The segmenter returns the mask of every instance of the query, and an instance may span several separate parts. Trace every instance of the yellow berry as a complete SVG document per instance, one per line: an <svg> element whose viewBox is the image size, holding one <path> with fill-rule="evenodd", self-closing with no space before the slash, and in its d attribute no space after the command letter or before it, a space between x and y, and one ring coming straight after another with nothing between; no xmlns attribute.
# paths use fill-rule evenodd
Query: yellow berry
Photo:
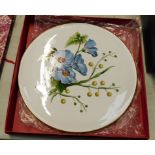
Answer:
<svg viewBox="0 0 155 155"><path fill-rule="evenodd" d="M101 86L102 85L105 85L105 81L100 81Z"/></svg>
<svg viewBox="0 0 155 155"><path fill-rule="evenodd" d="M111 92L107 92L107 96L110 97L112 96L112 93Z"/></svg>
<svg viewBox="0 0 155 155"><path fill-rule="evenodd" d="M91 68L93 66L93 62L89 62L88 64Z"/></svg>
<svg viewBox="0 0 155 155"><path fill-rule="evenodd" d="M99 68L103 68L103 64L99 64Z"/></svg>
<svg viewBox="0 0 155 155"><path fill-rule="evenodd" d="M96 86L97 84L96 80L95 82L94 80L92 83L93 86Z"/></svg>
<svg viewBox="0 0 155 155"><path fill-rule="evenodd" d="M70 90L68 89L65 90L66 93L70 93Z"/></svg>
<svg viewBox="0 0 155 155"><path fill-rule="evenodd" d="M87 94L88 97L91 97L92 95L91 91L90 93L89 91Z"/></svg>
<svg viewBox="0 0 155 155"><path fill-rule="evenodd" d="M64 104L66 103L66 100L65 99L61 99L61 103Z"/></svg>
<svg viewBox="0 0 155 155"><path fill-rule="evenodd" d="M95 95L97 98L99 96L99 92L96 92Z"/></svg>

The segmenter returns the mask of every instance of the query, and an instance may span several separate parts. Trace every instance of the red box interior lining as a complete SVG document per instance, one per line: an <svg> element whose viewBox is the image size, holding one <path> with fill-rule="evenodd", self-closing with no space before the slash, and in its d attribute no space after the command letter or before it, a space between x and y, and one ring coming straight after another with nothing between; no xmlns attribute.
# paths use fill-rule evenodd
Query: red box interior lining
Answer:
<svg viewBox="0 0 155 155"><path fill-rule="evenodd" d="M13 26L14 22L15 16L8 16L0 15L0 35L1 33L0 40L0 73L2 68L3 68L3 64L4 60L8 61L8 62L10 61L5 58L7 53L6 54L7 50L11 36Z"/></svg>
<svg viewBox="0 0 155 155"><path fill-rule="evenodd" d="M134 32L134 28L139 25L133 20L123 19L112 19L85 17L63 16L51 16L54 24L43 28L34 36L32 35L34 30L34 16L26 16L22 32L16 61L12 83L9 102L8 110L7 114L5 132L8 133L21 133L42 134L59 135L63 135L86 136L104 137L131 138L137 138L148 139L149 137L148 122L147 113L146 98L145 85L143 65L141 46L140 46L138 56L139 60L138 61L138 68L140 72L141 84L141 90L136 99L130 106L124 114L117 121L105 128L95 131L87 133L79 133L77 134L73 133L69 133L57 130L49 127L41 122L41 125L47 127L47 130L40 130L33 126L29 126L21 122L19 114L20 109L19 98L20 95L18 87L18 71L20 63L21 58L26 48L37 35L49 28L57 25L72 22L81 22L92 23L100 26L100 23L102 23L102 26L107 23L120 25L120 26L129 28L135 27L130 30ZM133 109L140 109L131 117L135 117L130 120L131 114ZM131 121L122 128L119 127L122 125L122 121ZM59 24L54 21L60 21ZM139 36L139 28L137 32ZM139 44L141 44L139 39ZM43 25L38 25L41 26Z"/></svg>

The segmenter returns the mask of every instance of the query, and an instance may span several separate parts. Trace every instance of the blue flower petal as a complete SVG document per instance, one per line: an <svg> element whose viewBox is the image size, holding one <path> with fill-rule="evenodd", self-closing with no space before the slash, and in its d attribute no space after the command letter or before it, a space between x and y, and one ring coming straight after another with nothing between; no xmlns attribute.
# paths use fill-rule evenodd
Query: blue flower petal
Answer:
<svg viewBox="0 0 155 155"><path fill-rule="evenodd" d="M61 72L60 71L56 69L55 72L55 77L54 75L55 80L56 80L60 81L61 79Z"/></svg>
<svg viewBox="0 0 155 155"><path fill-rule="evenodd" d="M84 64L82 63L84 63L84 59L83 59L81 54L80 53L78 59L78 63Z"/></svg>
<svg viewBox="0 0 155 155"><path fill-rule="evenodd" d="M74 57L73 52L72 54L70 50L65 50L65 51L66 64L71 64L72 60L73 62Z"/></svg>
<svg viewBox="0 0 155 155"><path fill-rule="evenodd" d="M71 78L75 78L75 74L76 75L74 71L72 70L70 70L70 76Z"/></svg>
<svg viewBox="0 0 155 155"><path fill-rule="evenodd" d="M84 47L86 50L86 52L90 54L94 57L98 56L97 55L97 51L98 49L94 46L96 46L96 42L94 40L90 39L85 43Z"/></svg>
<svg viewBox="0 0 155 155"><path fill-rule="evenodd" d="M60 57L65 57L65 51L56 51L54 54L54 55L56 58L62 56Z"/></svg>
<svg viewBox="0 0 155 155"><path fill-rule="evenodd" d="M71 82L68 77L66 77L62 75L61 78L61 82L65 84L70 84Z"/></svg>
<svg viewBox="0 0 155 155"><path fill-rule="evenodd" d="M75 78L69 77L68 76L69 83L67 84L74 83L76 82Z"/></svg>
<svg viewBox="0 0 155 155"><path fill-rule="evenodd" d="M89 49L92 51L95 52L97 51L97 48L95 47L93 47Z"/></svg>
<svg viewBox="0 0 155 155"><path fill-rule="evenodd" d="M73 63L75 64L72 64L72 68L76 70L77 72L79 70L78 67L77 63Z"/></svg>
<svg viewBox="0 0 155 155"><path fill-rule="evenodd" d="M74 56L72 52L69 50L65 50L63 51L62 49L61 51L57 51L54 53L54 57L56 58L58 62L67 67L70 67L73 60L74 60Z"/></svg>
<svg viewBox="0 0 155 155"><path fill-rule="evenodd" d="M63 76L63 74L61 79L62 83L67 84L68 84L72 83L76 81L75 78L76 74L75 73L71 68L67 68L68 73L69 71L69 76Z"/></svg>
<svg viewBox="0 0 155 155"><path fill-rule="evenodd" d="M70 50L66 50L64 51L65 53L65 57L66 59L70 59L74 56L73 55Z"/></svg>
<svg viewBox="0 0 155 155"><path fill-rule="evenodd" d="M87 73L87 68L85 64L84 63L84 59L83 59L81 54L78 54L75 58L75 59L72 65L73 69L74 69L80 73L85 76Z"/></svg>
<svg viewBox="0 0 155 155"><path fill-rule="evenodd" d="M84 48L91 48L95 46L96 46L96 42L94 40L90 39L85 43Z"/></svg>
<svg viewBox="0 0 155 155"><path fill-rule="evenodd" d="M79 70L80 68L79 72L83 75L85 75L83 76L87 75L87 68L85 64L78 64Z"/></svg>
<svg viewBox="0 0 155 155"><path fill-rule="evenodd" d="M84 59L83 59L81 54L78 54L75 58L74 62L83 63L84 63Z"/></svg>
<svg viewBox="0 0 155 155"><path fill-rule="evenodd" d="M88 49L88 53L92 55L94 57L98 56L97 55L97 48L95 47Z"/></svg>
<svg viewBox="0 0 155 155"><path fill-rule="evenodd" d="M59 81L61 81L61 83L65 84L69 84L75 82L76 80L76 75L72 68L69 68L68 66L68 68L64 66L65 67L59 68L58 67L55 71L55 75L54 78ZM68 73L68 75L64 75L64 71L67 71Z"/></svg>

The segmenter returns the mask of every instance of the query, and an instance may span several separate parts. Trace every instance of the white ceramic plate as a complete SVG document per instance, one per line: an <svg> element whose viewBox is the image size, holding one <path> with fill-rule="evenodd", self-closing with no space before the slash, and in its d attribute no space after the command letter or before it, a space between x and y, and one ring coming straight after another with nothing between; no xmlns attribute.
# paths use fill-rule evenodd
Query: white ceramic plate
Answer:
<svg viewBox="0 0 155 155"><path fill-rule="evenodd" d="M106 126L110 124L120 117L130 104L135 92L137 78L135 65L132 56L127 48L115 35L104 29L91 24L75 23L70 23L51 28L43 33L32 42L24 54L21 61L18 79L21 93L26 104L33 114L39 119L50 126L64 131L75 132L85 132L95 130ZM69 38L72 45L66 47L65 45ZM79 47L79 43L81 44L77 55L75 54ZM51 89L56 91L48 95ZM96 64L98 64L94 73L93 72ZM115 66L108 69L106 69L111 66ZM68 92L63 88L67 87L67 91ZM52 49L53 53L49 53ZM53 100L51 101L52 96L53 96ZM57 48L54 51L53 48ZM51 85L51 79L53 80ZM60 92L61 89L64 92ZM67 49L68 51L63 51Z"/></svg>

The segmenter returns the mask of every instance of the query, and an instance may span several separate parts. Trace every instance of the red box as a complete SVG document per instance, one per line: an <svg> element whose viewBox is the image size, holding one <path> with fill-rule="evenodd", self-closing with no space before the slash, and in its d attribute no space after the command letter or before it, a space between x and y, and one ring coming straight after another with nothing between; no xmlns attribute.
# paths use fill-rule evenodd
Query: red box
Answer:
<svg viewBox="0 0 155 155"><path fill-rule="evenodd" d="M12 27L13 25L15 16L0 15L0 69L3 61L4 59L5 61L5 57L8 44L10 39Z"/></svg>
<svg viewBox="0 0 155 155"><path fill-rule="evenodd" d="M26 16L20 40L14 71L11 88L8 108L6 121L5 132L11 134L15 133L26 134L37 134L57 136L70 136L74 138L78 136L83 137L99 138L103 139L107 138L116 139L148 139L149 137L148 117L147 112L146 91L145 84L143 63L141 46L141 42L140 29L137 21L129 19L118 19L102 18L90 17L68 16ZM133 100L131 104L124 114L116 121L110 125L104 128L95 131L84 133L71 133L58 130L53 128L46 125L42 122L37 119L28 109L24 103L20 94L18 86L18 72L21 58L26 48L32 41L35 38L42 32L54 26L70 22L91 23L105 28L112 32L124 42L131 52L136 62L138 77L137 89ZM36 22L38 18L45 21L40 21L37 26L38 27L37 31L34 31ZM125 39L120 35L126 34ZM29 118L33 119L33 122L30 122ZM138 49L138 52L135 50ZM25 115L28 114L28 117ZM21 110L24 109L24 111Z"/></svg>

